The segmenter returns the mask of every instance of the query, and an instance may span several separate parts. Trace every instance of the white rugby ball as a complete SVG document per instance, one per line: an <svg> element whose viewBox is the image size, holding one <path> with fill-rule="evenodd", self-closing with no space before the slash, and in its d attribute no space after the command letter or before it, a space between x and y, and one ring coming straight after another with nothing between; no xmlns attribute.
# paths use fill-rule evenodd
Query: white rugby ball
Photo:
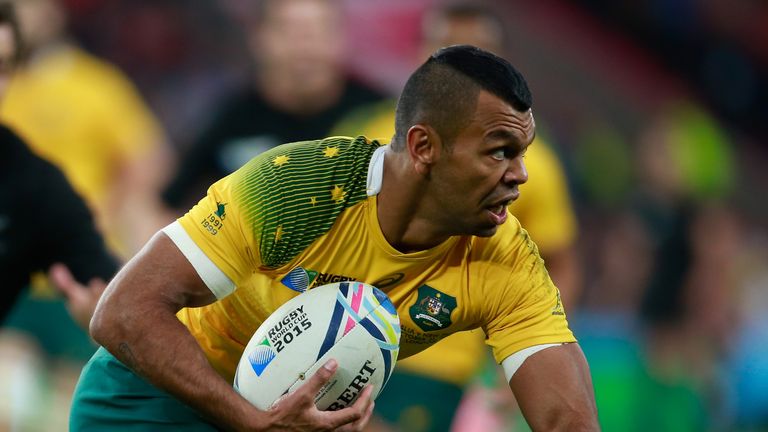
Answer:
<svg viewBox="0 0 768 432"><path fill-rule="evenodd" d="M235 389L259 409L267 410L282 396L297 389L332 357L340 364L335 374L316 396L315 403L320 410L337 410L352 404L365 385L372 385L374 398L381 392L395 365L399 349L400 327L397 311L386 295L378 289L365 283L350 281L329 284L311 289L280 306L256 331L247 345L239 362L234 381Z"/></svg>

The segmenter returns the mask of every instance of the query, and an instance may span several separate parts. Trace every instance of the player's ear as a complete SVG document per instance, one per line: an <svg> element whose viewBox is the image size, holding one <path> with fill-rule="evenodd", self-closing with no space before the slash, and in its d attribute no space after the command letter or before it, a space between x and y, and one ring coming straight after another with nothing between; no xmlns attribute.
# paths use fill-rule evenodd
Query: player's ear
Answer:
<svg viewBox="0 0 768 432"><path fill-rule="evenodd" d="M427 125L417 124L409 129L407 135L406 146L417 173L424 174L428 173L429 169L434 162L437 156L437 151L439 144L439 137L435 131Z"/></svg>

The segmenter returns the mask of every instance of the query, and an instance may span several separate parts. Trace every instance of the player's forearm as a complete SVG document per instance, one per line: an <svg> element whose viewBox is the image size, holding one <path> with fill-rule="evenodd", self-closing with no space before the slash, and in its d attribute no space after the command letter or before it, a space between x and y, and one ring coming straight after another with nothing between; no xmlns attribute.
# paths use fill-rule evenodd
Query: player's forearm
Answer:
<svg viewBox="0 0 768 432"><path fill-rule="evenodd" d="M198 306L210 303L213 297L186 260L164 234L157 234L147 246L122 269L110 284L100 301L90 325L91 335L118 359L153 384L182 400L221 426L237 430L247 430L245 422L264 422L266 414L258 410L237 394L231 386L213 370L195 339L176 317L177 311L186 306Z"/></svg>
<svg viewBox="0 0 768 432"><path fill-rule="evenodd" d="M155 310L143 308L134 312L119 312L111 319L107 317L114 311L104 310L95 316L91 326L94 338L123 363L153 384L183 401L219 426L223 426L233 430L250 430L246 424L247 419L265 425L267 418L233 390L232 386L213 370L193 337L169 310Z"/></svg>

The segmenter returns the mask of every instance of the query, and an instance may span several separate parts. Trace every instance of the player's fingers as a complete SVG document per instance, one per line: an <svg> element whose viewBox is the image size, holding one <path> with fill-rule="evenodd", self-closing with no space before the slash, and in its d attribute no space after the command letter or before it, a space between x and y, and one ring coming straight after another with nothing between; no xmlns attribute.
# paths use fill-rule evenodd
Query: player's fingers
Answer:
<svg viewBox="0 0 768 432"><path fill-rule="evenodd" d="M360 420L353 424L353 431L364 431L368 425L372 417L375 405L374 401L371 401L364 415Z"/></svg>
<svg viewBox="0 0 768 432"><path fill-rule="evenodd" d="M375 404L372 398L369 398L365 411L362 417L357 421L349 425L349 430L354 431L361 431L365 430L372 417ZM373 388L369 386L369 388Z"/></svg>
<svg viewBox="0 0 768 432"><path fill-rule="evenodd" d="M334 428L343 431L359 431L367 424L373 411L372 386L367 386L361 393L353 405L338 411L325 413L329 416Z"/></svg>
<svg viewBox="0 0 768 432"><path fill-rule="evenodd" d="M366 410L371 403L373 403L372 396L373 387L371 385L367 385L361 392L356 400L352 406L361 408L362 410Z"/></svg>
<svg viewBox="0 0 768 432"><path fill-rule="evenodd" d="M338 367L338 362L334 359L330 359L312 375L308 382L302 386L302 389L310 393L314 397L327 382L329 381L336 371Z"/></svg>
<svg viewBox="0 0 768 432"><path fill-rule="evenodd" d="M76 281L67 266L61 263L54 263L49 270L49 277L53 285L57 289L69 300L77 299L83 296L83 286Z"/></svg>

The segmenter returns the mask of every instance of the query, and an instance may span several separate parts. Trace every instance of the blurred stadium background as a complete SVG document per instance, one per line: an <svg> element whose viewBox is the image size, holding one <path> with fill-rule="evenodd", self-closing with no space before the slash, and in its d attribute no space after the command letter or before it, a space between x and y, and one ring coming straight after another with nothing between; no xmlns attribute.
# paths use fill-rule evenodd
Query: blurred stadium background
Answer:
<svg viewBox="0 0 768 432"><path fill-rule="evenodd" d="M511 61L524 73L532 88L537 122L564 164L579 223L578 260L583 278L583 294L567 313L591 365L603 430L710 431L768 431L768 168L768 3L761 0L653 0L642 2L580 0L484 1L498 11L505 21ZM69 16L69 33L87 50L114 63L132 79L163 126L176 153L182 156L208 121L215 102L247 81L252 67L242 27L254 14L253 0L62 0ZM0 373L0 430L58 431L66 429L67 396L89 347L75 353L46 348L46 343L25 337L24 325L7 325L0 338L16 341L0 351L3 369ZM439 0L345 0L343 24L348 37L344 60L347 72L393 98L418 60L422 15ZM519 418L502 413L509 403L484 390L486 379L479 375L472 387L492 417L488 424L500 430L526 430ZM66 345L68 339L83 335L57 335L55 344Z"/></svg>

